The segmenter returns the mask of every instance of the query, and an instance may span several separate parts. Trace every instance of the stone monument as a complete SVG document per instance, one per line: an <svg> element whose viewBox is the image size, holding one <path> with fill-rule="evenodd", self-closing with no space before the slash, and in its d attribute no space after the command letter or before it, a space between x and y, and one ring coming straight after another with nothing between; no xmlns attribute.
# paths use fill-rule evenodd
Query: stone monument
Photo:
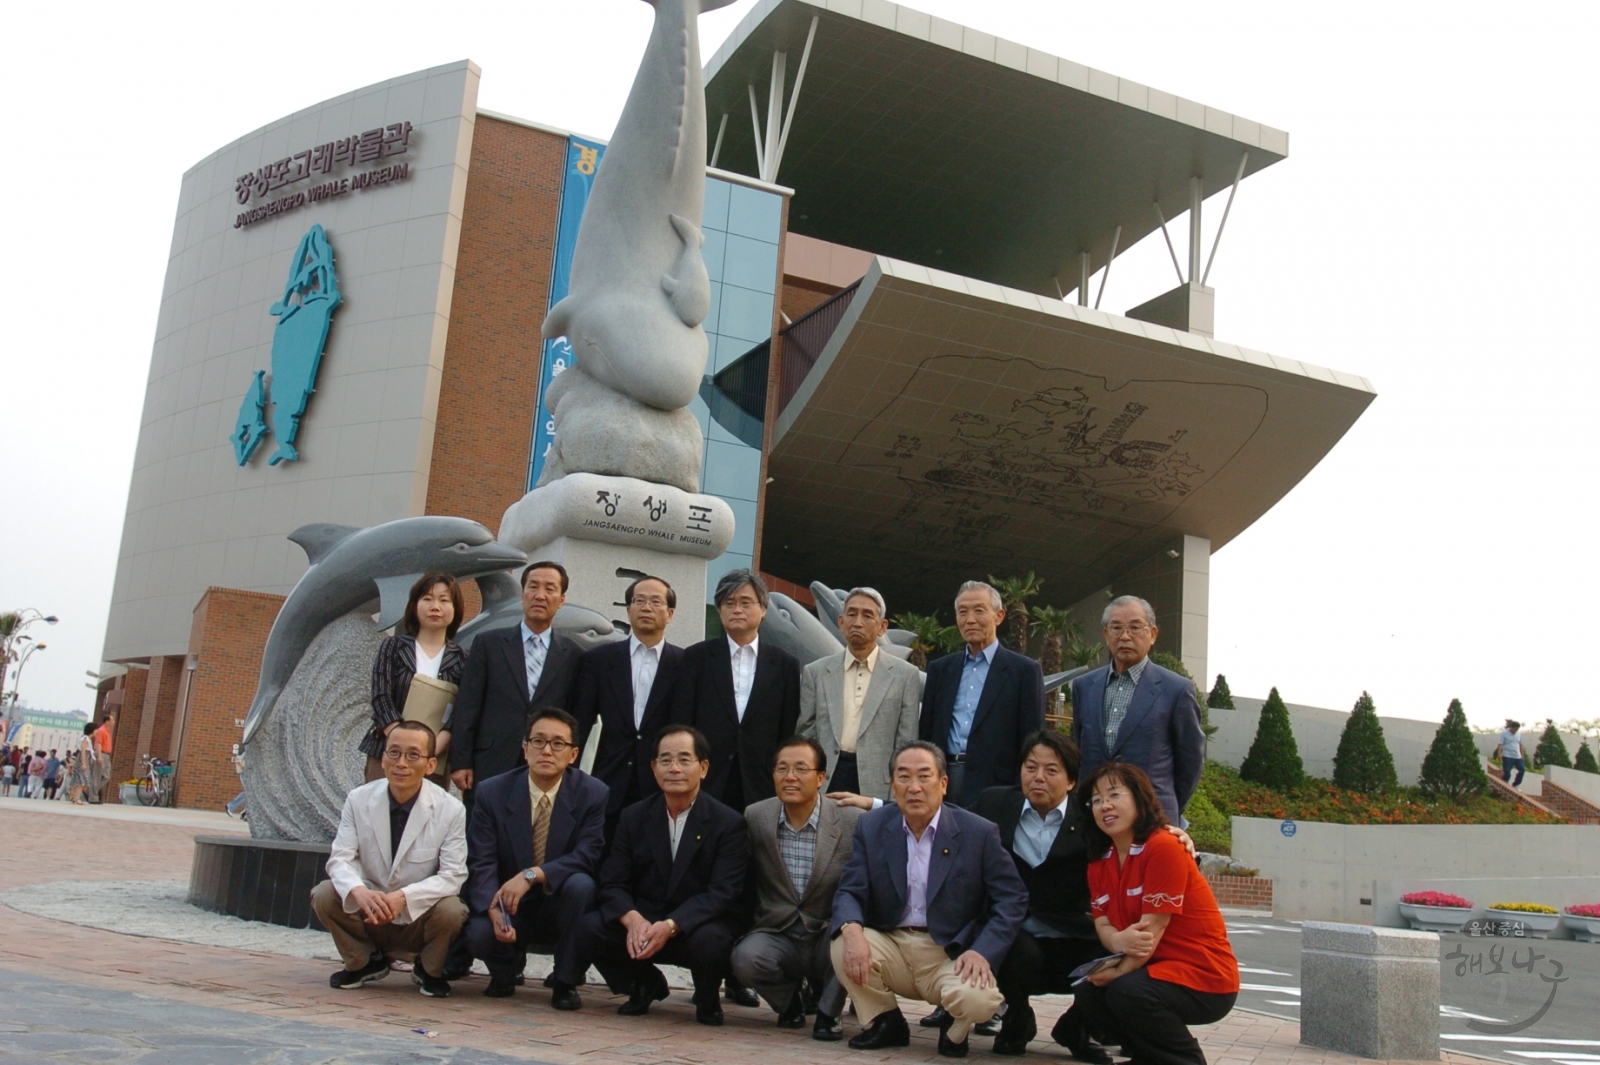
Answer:
<svg viewBox="0 0 1600 1065"><path fill-rule="evenodd" d="M586 604L602 611L619 602L625 585L641 572L662 576L678 591L680 606L667 637L680 645L702 638L707 561L720 555L733 539L734 514L722 499L698 492L703 445L701 426L688 408L703 378L709 348L702 323L710 309L710 281L700 254L706 161L706 125L696 16L733 0L651 0L656 12L652 35L587 204L574 251L569 294L552 309L542 328L545 337L567 336L575 363L555 379L546 398L556 425L554 442L537 487L505 512L499 538L535 557L561 561Z"/></svg>

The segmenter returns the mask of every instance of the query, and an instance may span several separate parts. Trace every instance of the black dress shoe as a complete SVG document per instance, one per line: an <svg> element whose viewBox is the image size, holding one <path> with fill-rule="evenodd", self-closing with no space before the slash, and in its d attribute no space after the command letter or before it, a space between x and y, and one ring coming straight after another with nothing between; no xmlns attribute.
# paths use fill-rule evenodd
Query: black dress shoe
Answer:
<svg viewBox="0 0 1600 1065"><path fill-rule="evenodd" d="M505 998L510 997L514 994L516 985L514 981L509 979L502 979L492 975L483 992L484 997L499 998Z"/></svg>
<svg viewBox="0 0 1600 1065"><path fill-rule="evenodd" d="M390 971L388 958L380 952L370 956L368 964L360 970L341 969L331 974L329 982L331 988L341 990L354 989L386 977Z"/></svg>
<svg viewBox="0 0 1600 1065"><path fill-rule="evenodd" d="M581 1009L581 998L575 986L561 982L556 981L552 983L552 991L551 1004L554 1009L564 1011L573 1011Z"/></svg>
<svg viewBox="0 0 1600 1065"><path fill-rule="evenodd" d="M806 1022L803 1000L798 991L793 996L789 1004L779 1016L776 1023L779 1028L786 1029L799 1029L804 1027Z"/></svg>
<svg viewBox="0 0 1600 1065"><path fill-rule="evenodd" d="M971 1038L970 1031L967 1038L959 1043L952 1042L948 1035L948 1027L940 1029L937 1051L941 1057L963 1058L967 1056Z"/></svg>
<svg viewBox="0 0 1600 1065"><path fill-rule="evenodd" d="M636 982L630 994L629 1000L617 1009L618 1014L625 1016L641 1016L647 1014L652 1003L666 999L670 992L664 976L657 969L651 977Z"/></svg>
<svg viewBox="0 0 1600 1065"><path fill-rule="evenodd" d="M470 962L467 966L454 965L447 963L441 971L440 977L447 982L453 982L465 978L470 972Z"/></svg>
<svg viewBox="0 0 1600 1065"><path fill-rule="evenodd" d="M903 1014L896 1008L881 1014L863 1031L849 1040L848 1044L852 1049L865 1050L875 1050L896 1047L905 1047L910 1045L910 1031Z"/></svg>
<svg viewBox="0 0 1600 1065"><path fill-rule="evenodd" d="M1037 1035L1036 1019L1030 1006L1025 1008L1008 1009L995 1040L993 1048L994 1053L1007 1056L1020 1056L1024 1054L1028 1045Z"/></svg>
<svg viewBox="0 0 1600 1065"><path fill-rule="evenodd" d="M1094 1042L1083 1028L1073 1009L1069 1008L1057 1021L1051 1032L1053 1041L1068 1049L1073 1058L1088 1065L1112 1065L1114 1059L1105 1049Z"/></svg>
<svg viewBox="0 0 1600 1065"><path fill-rule="evenodd" d="M834 1042L842 1040L842 1023L837 1019L830 1016L818 1010L812 1033L812 1039L817 1041Z"/></svg>
<svg viewBox="0 0 1600 1065"><path fill-rule="evenodd" d="M804 1012L809 1016L818 1012L821 995L823 989L814 983L807 977L801 984L801 994Z"/></svg>
<svg viewBox="0 0 1600 1065"><path fill-rule="evenodd" d="M744 986L732 977L728 977L725 982L725 995L726 999L736 1005L753 1008L760 1007L760 1000L755 991Z"/></svg>
<svg viewBox="0 0 1600 1065"><path fill-rule="evenodd" d="M437 998L449 997L451 993L450 983L441 977L429 975L420 963L414 965L412 972L413 982L418 985L420 993L426 997Z"/></svg>
<svg viewBox="0 0 1600 1065"><path fill-rule="evenodd" d="M941 1006L935 1008L932 1012L919 1019L919 1026L929 1028L937 1028L945 1026L949 1023L949 1013Z"/></svg>
<svg viewBox="0 0 1600 1065"><path fill-rule="evenodd" d="M977 1034L983 1036L999 1036L1003 1026L1003 1016L997 1013L996 1015L976 1026L972 1030Z"/></svg>

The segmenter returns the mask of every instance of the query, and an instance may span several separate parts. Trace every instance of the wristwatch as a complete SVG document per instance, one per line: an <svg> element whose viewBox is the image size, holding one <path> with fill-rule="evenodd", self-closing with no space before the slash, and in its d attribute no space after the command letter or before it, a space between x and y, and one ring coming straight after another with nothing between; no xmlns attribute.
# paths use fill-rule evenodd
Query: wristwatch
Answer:
<svg viewBox="0 0 1600 1065"><path fill-rule="evenodd" d="M531 884L537 882L536 876L538 872L538 867L529 867L523 870L522 874L527 881Z"/></svg>
<svg viewBox="0 0 1600 1065"><path fill-rule="evenodd" d="M677 937L679 930L677 923L673 918L670 917L665 920L670 929L669 934L669 938Z"/></svg>

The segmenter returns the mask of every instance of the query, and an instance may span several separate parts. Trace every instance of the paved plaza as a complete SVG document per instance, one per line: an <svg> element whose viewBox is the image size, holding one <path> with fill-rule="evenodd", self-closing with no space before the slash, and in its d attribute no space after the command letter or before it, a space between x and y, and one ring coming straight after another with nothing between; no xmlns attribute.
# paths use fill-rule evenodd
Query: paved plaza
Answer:
<svg viewBox="0 0 1600 1065"><path fill-rule="evenodd" d="M96 1063L331 1063L450 1062L473 1065L517 1060L569 1065L601 1062L768 1063L937 1061L934 1032L917 1028L911 1049L872 1055L812 1042L806 1033L778 1031L770 1011L727 1007L727 1025L715 1030L695 1024L688 995L677 993L642 1020L616 1016L620 999L590 987L580 1013L556 1013L540 988L520 990L511 1000L484 999L482 978L460 982L449 1000L424 999L403 973L356 992L333 992L325 981L335 962L119 933L0 906L5 934L0 950L0 1060ZM182 811L54 808L44 811L17 800L0 800L0 849L13 859L0 864L0 895L43 883L184 881L188 876L193 835L229 830L222 817ZM1357 1065L1360 1059L1299 1046L1297 1021L1237 1010L1221 1023L1197 1030L1211 1065ZM1028 1056L1043 1061L1071 1061L1063 1049L1036 1041ZM1060 1006L1044 1003L1039 1010L1040 1029L1047 1032ZM104 892L84 891L71 897L92 908ZM978 1039L973 1057L988 1057L988 1039ZM1449 1054L1446 1060L1467 1065L1478 1060ZM906 1003L907 1015L918 1016L926 1008Z"/></svg>

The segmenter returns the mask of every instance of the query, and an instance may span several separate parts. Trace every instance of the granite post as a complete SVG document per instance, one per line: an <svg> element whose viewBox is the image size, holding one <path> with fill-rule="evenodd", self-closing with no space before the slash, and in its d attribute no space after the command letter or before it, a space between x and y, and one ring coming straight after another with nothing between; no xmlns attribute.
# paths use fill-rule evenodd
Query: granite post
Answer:
<svg viewBox="0 0 1600 1065"><path fill-rule="evenodd" d="M1301 1002L1301 1043L1377 1060L1438 1060L1439 1054L1440 969L1438 936L1433 933L1335 923L1305 922L1302 927Z"/></svg>

